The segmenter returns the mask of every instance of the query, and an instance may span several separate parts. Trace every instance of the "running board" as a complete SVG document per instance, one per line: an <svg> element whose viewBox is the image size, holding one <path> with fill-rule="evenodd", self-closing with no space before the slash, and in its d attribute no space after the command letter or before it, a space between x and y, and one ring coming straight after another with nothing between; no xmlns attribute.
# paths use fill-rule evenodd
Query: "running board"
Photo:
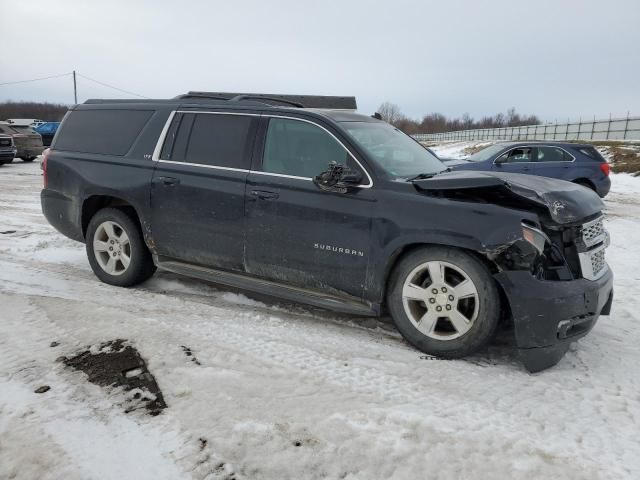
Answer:
<svg viewBox="0 0 640 480"><path fill-rule="evenodd" d="M247 290L266 295L295 302L308 304L318 307L350 314L370 316L379 316L379 305L371 305L352 297L336 297L305 289L239 274L186 263L163 257L154 257L155 262L158 268L178 274L197 278L219 284Z"/></svg>

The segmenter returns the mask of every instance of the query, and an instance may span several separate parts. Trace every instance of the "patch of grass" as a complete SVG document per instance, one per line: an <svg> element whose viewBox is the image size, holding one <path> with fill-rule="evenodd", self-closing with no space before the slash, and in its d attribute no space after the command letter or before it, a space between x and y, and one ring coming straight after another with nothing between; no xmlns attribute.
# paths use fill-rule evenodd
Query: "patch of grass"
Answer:
<svg viewBox="0 0 640 480"><path fill-rule="evenodd" d="M617 173L628 173L636 175L640 175L640 148L636 149L630 148L618 146L610 146L609 149L610 161L612 170Z"/></svg>

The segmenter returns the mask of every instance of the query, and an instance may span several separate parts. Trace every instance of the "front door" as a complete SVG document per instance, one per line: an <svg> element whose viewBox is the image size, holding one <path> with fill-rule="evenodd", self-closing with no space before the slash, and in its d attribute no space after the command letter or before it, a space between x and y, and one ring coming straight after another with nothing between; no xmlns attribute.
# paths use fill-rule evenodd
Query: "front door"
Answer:
<svg viewBox="0 0 640 480"><path fill-rule="evenodd" d="M523 147L516 147L509 150L496 159L493 164L493 170L501 172L512 173L520 173L533 174L532 167L534 160L534 147L525 146Z"/></svg>
<svg viewBox="0 0 640 480"><path fill-rule="evenodd" d="M352 155L334 135L320 125L300 119L272 117L263 121L268 122L263 140L261 159L249 175L247 182L247 204L246 269L253 275L279 282L328 293L344 293L360 298L364 293L371 251L370 238L371 225L374 212L374 190L370 188L371 180ZM312 178L325 170L332 161L347 165L363 174L363 186L350 189L347 193L332 193L321 190L312 182Z"/></svg>
<svg viewBox="0 0 640 480"><path fill-rule="evenodd" d="M249 169L258 116L229 114L221 112L187 112L176 114L169 129L153 175L151 193L151 221L152 239L159 255L195 264L237 271L243 271L243 261L245 184Z"/></svg>

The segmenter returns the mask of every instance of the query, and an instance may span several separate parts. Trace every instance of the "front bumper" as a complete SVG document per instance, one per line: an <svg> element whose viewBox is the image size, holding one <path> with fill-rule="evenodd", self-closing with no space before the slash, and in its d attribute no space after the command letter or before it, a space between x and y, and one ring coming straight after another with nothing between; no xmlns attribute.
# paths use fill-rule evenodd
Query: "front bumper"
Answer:
<svg viewBox="0 0 640 480"><path fill-rule="evenodd" d="M553 366L564 356L571 342L587 334L595 324L599 316L609 314L613 297L613 274L608 267L606 273L596 280L579 279L568 281L552 281L538 280L527 271L508 271L497 273L495 277L505 292L512 314L516 344L520 358L529 372L539 371Z"/></svg>

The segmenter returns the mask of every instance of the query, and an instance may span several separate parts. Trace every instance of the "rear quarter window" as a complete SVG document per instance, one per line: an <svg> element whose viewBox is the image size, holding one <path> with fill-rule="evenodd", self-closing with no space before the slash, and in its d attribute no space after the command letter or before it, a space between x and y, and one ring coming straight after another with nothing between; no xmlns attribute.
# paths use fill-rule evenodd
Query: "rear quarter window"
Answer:
<svg viewBox="0 0 640 480"><path fill-rule="evenodd" d="M584 155L592 159L603 162L605 161L604 159L595 147L580 147L576 149Z"/></svg>
<svg viewBox="0 0 640 480"><path fill-rule="evenodd" d="M70 112L64 122L55 146L56 149L74 152L104 154L108 155L123 156L128 152L141 131L154 113L150 110L104 110L78 110Z"/></svg>

